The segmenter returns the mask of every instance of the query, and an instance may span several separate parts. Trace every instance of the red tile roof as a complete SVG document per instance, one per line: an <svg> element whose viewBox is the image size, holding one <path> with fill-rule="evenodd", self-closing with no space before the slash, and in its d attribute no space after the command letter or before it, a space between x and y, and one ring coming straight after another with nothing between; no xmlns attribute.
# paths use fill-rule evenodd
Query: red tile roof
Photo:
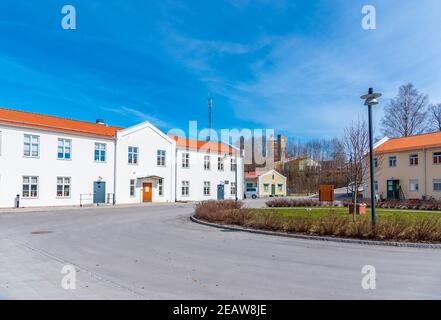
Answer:
<svg viewBox="0 0 441 320"><path fill-rule="evenodd" d="M76 120L59 117L40 114L36 113L0 108L0 123L13 125L55 131L59 131L78 134L108 137L112 137L116 135L116 131L124 129L122 127L112 126L90 122Z"/></svg>
<svg viewBox="0 0 441 320"><path fill-rule="evenodd" d="M178 147L184 147L188 149L195 149L200 151L204 151L208 152L209 151L222 153L227 153L231 154L237 152L237 149L233 148L233 147L221 142L200 140L186 138L170 135L171 138L175 140Z"/></svg>
<svg viewBox="0 0 441 320"><path fill-rule="evenodd" d="M402 151L430 148L437 147L441 147L441 132L434 132L412 136L396 138L392 138L386 141L375 148L375 153L386 153Z"/></svg>
<svg viewBox="0 0 441 320"><path fill-rule="evenodd" d="M265 172L246 172L245 175L246 178L256 178L263 174Z"/></svg>

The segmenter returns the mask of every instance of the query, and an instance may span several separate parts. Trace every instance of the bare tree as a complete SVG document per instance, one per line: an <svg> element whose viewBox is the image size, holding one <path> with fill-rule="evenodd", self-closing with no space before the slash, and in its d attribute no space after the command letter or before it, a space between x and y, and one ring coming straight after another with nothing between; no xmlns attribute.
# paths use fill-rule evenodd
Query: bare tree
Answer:
<svg viewBox="0 0 441 320"><path fill-rule="evenodd" d="M438 104L429 106L429 118L430 126L432 130L441 131L441 103Z"/></svg>
<svg viewBox="0 0 441 320"><path fill-rule="evenodd" d="M421 93L410 83L409 84L401 86L397 97L393 98L385 108L385 114L381 122L383 132L386 136L391 137L409 136L422 133L427 129L427 125L426 121L427 115L428 96Z"/></svg>
<svg viewBox="0 0 441 320"><path fill-rule="evenodd" d="M353 190L353 202L354 206L353 215L353 221L356 222L356 214L357 196L359 188L364 184L366 177L366 171L368 167L366 164L366 153L368 149L369 141L368 127L365 121L358 120L357 122L353 122L350 126L345 129L342 141L347 161L347 170L349 181L351 182Z"/></svg>

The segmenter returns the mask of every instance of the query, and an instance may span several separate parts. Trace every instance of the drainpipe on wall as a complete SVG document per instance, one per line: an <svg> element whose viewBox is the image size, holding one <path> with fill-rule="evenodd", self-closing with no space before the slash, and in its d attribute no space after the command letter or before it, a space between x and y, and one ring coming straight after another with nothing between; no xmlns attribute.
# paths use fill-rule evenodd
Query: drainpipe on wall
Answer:
<svg viewBox="0 0 441 320"><path fill-rule="evenodd" d="M175 202L177 202L177 168L178 158L177 160L178 156L178 149L176 146L175 151L175 194L174 192L175 198Z"/></svg>
<svg viewBox="0 0 441 320"><path fill-rule="evenodd" d="M115 138L114 143L114 178L113 191L114 189L113 198L113 205L117 204L116 203L116 189L117 171L117 132Z"/></svg>
<svg viewBox="0 0 441 320"><path fill-rule="evenodd" d="M423 149L424 153L424 196L427 200L427 149Z"/></svg>

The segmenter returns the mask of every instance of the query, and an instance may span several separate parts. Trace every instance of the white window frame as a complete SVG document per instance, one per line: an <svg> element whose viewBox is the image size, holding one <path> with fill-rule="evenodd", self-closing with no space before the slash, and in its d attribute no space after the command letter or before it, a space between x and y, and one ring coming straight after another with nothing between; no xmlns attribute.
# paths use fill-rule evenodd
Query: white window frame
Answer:
<svg viewBox="0 0 441 320"><path fill-rule="evenodd" d="M136 196L136 180L134 179L130 179L129 182L129 195L132 199L133 198Z"/></svg>
<svg viewBox="0 0 441 320"><path fill-rule="evenodd" d="M233 157L230 160L230 171L234 171L232 172L236 171L237 165L237 159Z"/></svg>
<svg viewBox="0 0 441 320"><path fill-rule="evenodd" d="M23 176L22 179L22 198L27 199L38 199L39 195L39 177L37 176ZM36 185L36 192L35 196L31 196L32 192L32 186L35 185ZM24 186L28 186L28 196L25 196ZM32 179L36 179L36 183L34 183L33 184ZM26 183L25 184L25 179L28 179L28 182Z"/></svg>
<svg viewBox="0 0 441 320"><path fill-rule="evenodd" d="M396 167L397 165L397 157L395 156L389 156L388 160L389 166L390 167ZM392 164L393 162L393 166Z"/></svg>
<svg viewBox="0 0 441 320"><path fill-rule="evenodd" d="M417 179L410 179L409 182L409 192L419 192L419 180Z"/></svg>
<svg viewBox="0 0 441 320"><path fill-rule="evenodd" d="M282 192L283 194L283 184L277 184L277 188L278 192Z"/></svg>
<svg viewBox="0 0 441 320"><path fill-rule="evenodd" d="M219 156L218 157L218 171L224 171L224 161L223 157Z"/></svg>
<svg viewBox="0 0 441 320"><path fill-rule="evenodd" d="M23 153L24 157L31 158L39 158L40 154L40 136L31 134L24 134L24 139L23 146L24 148ZM29 154L26 154L26 145L29 145ZM34 151L36 151L36 155L33 154ZM27 137L29 140L29 142L27 142ZM34 140L35 138L36 142Z"/></svg>
<svg viewBox="0 0 441 320"><path fill-rule="evenodd" d="M438 165L441 164L441 152L433 152L432 156L432 160L434 165Z"/></svg>
<svg viewBox="0 0 441 320"><path fill-rule="evenodd" d="M63 138L58 138L57 153L57 159L60 160L71 160L72 158L72 141L71 139ZM61 146L62 150L62 153L61 151L62 157L60 157L60 153L59 151ZM66 154L69 154L69 158L66 158ZM66 152L66 150L69 150L69 152ZM60 146L60 142L62 143ZM68 146L67 144L68 142Z"/></svg>
<svg viewBox="0 0 441 320"><path fill-rule="evenodd" d="M107 145L106 143L96 142L94 144L94 158L95 162L104 163L106 162L107 156ZM103 152L104 156L104 160L101 160L101 156ZM96 157L96 153L98 150L98 160ZM104 147L104 148L101 147L105 146Z"/></svg>
<svg viewBox="0 0 441 320"><path fill-rule="evenodd" d="M71 196L71 177L57 177L56 186L56 198L70 198ZM61 186L61 194L63 195L58 195L58 187ZM66 189L67 186L68 188L67 187L68 192L68 195L65 195ZM59 179L62 179L61 184L59 183ZM68 181L67 183L65 182Z"/></svg>
<svg viewBox="0 0 441 320"><path fill-rule="evenodd" d="M433 179L433 185L432 183L433 191L436 192L441 192L441 179ZM438 185L438 187L435 187L435 185Z"/></svg>
<svg viewBox="0 0 441 320"><path fill-rule="evenodd" d="M230 185L230 195L235 196L236 194L236 184L235 182L231 182Z"/></svg>
<svg viewBox="0 0 441 320"><path fill-rule="evenodd" d="M128 164L135 165L137 165L139 161L139 149L138 147L130 146L128 148Z"/></svg>
<svg viewBox="0 0 441 320"><path fill-rule="evenodd" d="M211 156L209 155L204 155L204 170L210 170L211 168Z"/></svg>
<svg viewBox="0 0 441 320"><path fill-rule="evenodd" d="M157 152L157 166L165 167L166 165L166 150L162 150L158 149Z"/></svg>
<svg viewBox="0 0 441 320"><path fill-rule="evenodd" d="M264 192L269 192L270 185L266 183L266 184L263 185L264 189Z"/></svg>
<svg viewBox="0 0 441 320"><path fill-rule="evenodd" d="M188 197L190 194L190 184L188 180L183 180L185 181L181 181L181 196L186 197Z"/></svg>
<svg viewBox="0 0 441 320"><path fill-rule="evenodd" d="M203 191L203 195L206 196L210 196L211 194L211 185L210 181L204 181Z"/></svg>
<svg viewBox="0 0 441 320"><path fill-rule="evenodd" d="M412 166L418 166L419 164L419 155L417 154L410 154L409 157L409 165Z"/></svg>
<svg viewBox="0 0 441 320"><path fill-rule="evenodd" d="M163 178L159 178L158 181L158 195L162 197L163 195L164 197L164 180Z"/></svg>
<svg viewBox="0 0 441 320"><path fill-rule="evenodd" d="M190 166L190 154L189 152L185 152L183 153L182 154L182 168L189 168Z"/></svg>

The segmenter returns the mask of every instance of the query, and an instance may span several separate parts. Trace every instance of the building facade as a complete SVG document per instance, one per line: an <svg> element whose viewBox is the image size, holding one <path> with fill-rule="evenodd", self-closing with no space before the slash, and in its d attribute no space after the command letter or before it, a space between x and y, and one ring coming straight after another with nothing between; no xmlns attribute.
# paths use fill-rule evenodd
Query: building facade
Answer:
<svg viewBox="0 0 441 320"><path fill-rule="evenodd" d="M193 165L185 169L180 167L183 148L176 139L165 134L149 122L144 122L129 128L123 128L104 124L101 120L94 123L7 109L0 108L0 207L14 207L18 196L20 207L86 205L96 203L111 203L122 204L152 202L196 201L217 198L217 193L212 191L223 183L226 198L231 198L231 190L225 187L237 178L237 186L243 186L243 156L239 150L223 143L216 143L219 148L210 150L213 164L216 158L221 155L224 162L224 170L205 171L203 165ZM197 161L204 158L206 151L201 148L189 149L190 159ZM237 159L238 166L237 175L227 168L227 164L232 158ZM190 186L188 194L182 195L182 181L187 181ZM209 195L203 194L208 180L211 188ZM239 200L243 193L240 187ZM206 141L198 141L201 146Z"/></svg>
<svg viewBox="0 0 441 320"><path fill-rule="evenodd" d="M375 192L380 199L441 199L441 132L431 133L399 138L384 139L375 146ZM370 193L370 184L367 182L367 197Z"/></svg>
<svg viewBox="0 0 441 320"><path fill-rule="evenodd" d="M245 174L245 182L247 188L257 188L258 193L259 197L277 197L286 196L287 192L286 177L281 174L275 170L270 170L266 172L250 172Z"/></svg>

